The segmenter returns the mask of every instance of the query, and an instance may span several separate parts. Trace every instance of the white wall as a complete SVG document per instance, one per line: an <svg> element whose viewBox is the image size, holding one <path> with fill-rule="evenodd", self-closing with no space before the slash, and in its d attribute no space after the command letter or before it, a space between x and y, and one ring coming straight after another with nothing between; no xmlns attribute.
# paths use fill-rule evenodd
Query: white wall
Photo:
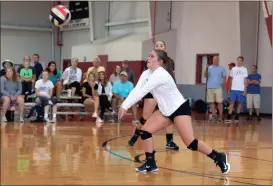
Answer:
<svg viewBox="0 0 273 186"><path fill-rule="evenodd" d="M36 1L38 2L32 1L2 1L1 4L1 24L4 25L15 25L41 27L51 27L51 23L49 20L49 13L53 3L52 1Z"/></svg>
<svg viewBox="0 0 273 186"><path fill-rule="evenodd" d="M155 33L155 35L165 32L167 32L171 27L171 2L169 1L151 1L150 4L150 13L151 19L152 33ZM154 18L154 12L155 14L155 21ZM154 31L154 27L155 25L155 29Z"/></svg>
<svg viewBox="0 0 273 186"><path fill-rule="evenodd" d="M62 60L65 59L69 59L75 56L71 56L72 48L72 46L80 44L87 43L90 41L90 34L89 29L83 29L85 30L81 30L63 31L62 34L62 42L63 46L61 48L61 56Z"/></svg>
<svg viewBox="0 0 273 186"><path fill-rule="evenodd" d="M260 17L259 31L258 54L258 72L261 74L262 78L261 86L270 87L272 87L273 83L272 79L273 63L273 56L272 47L271 47L268 33L265 21L263 11L261 6Z"/></svg>
<svg viewBox="0 0 273 186"><path fill-rule="evenodd" d="M135 60L142 60L142 43L143 41L148 39L149 38L148 33L144 34L126 35L122 37L116 37L112 36L111 35L107 42L107 40L101 41L97 41L91 44L85 44L74 46L72 48L72 55L77 58L82 59L83 56L86 56L87 60L88 61L92 61L95 56L103 54L107 54L108 56L108 60L110 61Z"/></svg>
<svg viewBox="0 0 273 186"><path fill-rule="evenodd" d="M129 2L121 1L111 1L110 6L110 18L109 22L116 22L133 20L138 19L148 19L149 17L149 2L147 1L133 1ZM109 27L109 35L122 35L128 33L141 33L148 32L149 28L148 22L144 23L130 24L113 26Z"/></svg>
<svg viewBox="0 0 273 186"><path fill-rule="evenodd" d="M51 32L33 31L23 31L17 30L1 29L1 58L2 60L7 58L8 59L12 60L16 64L22 64L23 60L23 57L27 55L32 56L32 54L36 53L40 55L41 62L45 62L43 63L46 64L50 61L52 56L50 55L52 54L51 47L52 45Z"/></svg>
<svg viewBox="0 0 273 186"><path fill-rule="evenodd" d="M234 59L241 54L240 43L239 8L239 2L176 2L176 11L180 11L180 22L176 24L178 28L177 33L176 65L176 76L178 84L195 84L196 64L196 54L205 53L220 53L220 62L226 69L229 62L236 60ZM173 14L179 15L179 13L175 13ZM178 17L175 21L179 21Z"/></svg>
<svg viewBox="0 0 273 186"><path fill-rule="evenodd" d="M42 62L46 63L52 59L52 38L51 31L35 31L19 30L5 29L1 28L1 60L7 58L13 60L16 64L21 64L22 60L25 55L31 55L35 53L39 54ZM24 2L6 1L1 3L1 25L22 26L26 27L30 27L51 28L51 24L48 18L49 14L49 11L52 6L52 1L30 2Z"/></svg>

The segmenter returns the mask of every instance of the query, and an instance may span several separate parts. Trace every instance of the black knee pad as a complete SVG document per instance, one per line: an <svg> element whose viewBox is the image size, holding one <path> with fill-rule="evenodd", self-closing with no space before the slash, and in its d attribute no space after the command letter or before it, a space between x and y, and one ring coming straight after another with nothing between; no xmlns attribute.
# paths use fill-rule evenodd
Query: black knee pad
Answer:
<svg viewBox="0 0 273 186"><path fill-rule="evenodd" d="M196 151L198 150L198 140L196 139L195 138L187 148L191 150Z"/></svg>
<svg viewBox="0 0 273 186"><path fill-rule="evenodd" d="M146 131L142 130L140 130L140 135L142 140L144 140L148 139L152 137L152 134Z"/></svg>
<svg viewBox="0 0 273 186"><path fill-rule="evenodd" d="M146 121L142 116L140 119L140 122L143 126L146 122Z"/></svg>

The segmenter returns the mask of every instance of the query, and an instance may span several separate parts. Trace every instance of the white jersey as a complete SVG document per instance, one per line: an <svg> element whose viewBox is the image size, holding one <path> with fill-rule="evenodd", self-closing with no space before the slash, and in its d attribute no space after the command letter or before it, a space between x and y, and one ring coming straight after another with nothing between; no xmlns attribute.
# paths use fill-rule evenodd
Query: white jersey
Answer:
<svg viewBox="0 0 273 186"><path fill-rule="evenodd" d="M172 77L163 67L159 67L154 72L149 69L145 70L141 75L139 80L135 88L131 91L129 95L123 103L122 107L127 110L128 109L137 102L150 92L153 96L156 101L157 101L159 109L164 116L169 116L175 112L185 101L184 97L182 95L179 91Z"/></svg>
<svg viewBox="0 0 273 186"><path fill-rule="evenodd" d="M237 65L235 68L234 66L231 70L230 76L232 77L232 83L231 90L244 91L245 86L245 82L244 84L246 78L248 77L248 73L246 68L242 66L238 67Z"/></svg>

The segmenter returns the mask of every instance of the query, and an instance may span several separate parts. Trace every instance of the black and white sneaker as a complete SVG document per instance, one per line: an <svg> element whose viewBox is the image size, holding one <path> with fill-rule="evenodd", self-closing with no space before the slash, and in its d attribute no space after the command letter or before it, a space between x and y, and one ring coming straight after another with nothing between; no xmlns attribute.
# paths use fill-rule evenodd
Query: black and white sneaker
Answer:
<svg viewBox="0 0 273 186"><path fill-rule="evenodd" d="M231 116L231 114L228 114L227 118L225 119L225 123L232 123Z"/></svg>
<svg viewBox="0 0 273 186"><path fill-rule="evenodd" d="M239 123L239 115L235 115L234 119L234 123Z"/></svg>
<svg viewBox="0 0 273 186"><path fill-rule="evenodd" d="M157 172L158 170L157 166L155 165L157 164L149 165L146 161L144 164L134 170L137 170L135 171L143 173L150 172Z"/></svg>
<svg viewBox="0 0 273 186"><path fill-rule="evenodd" d="M179 150L179 146L176 145L173 141L169 141L168 143L167 141L166 148L166 149L175 150Z"/></svg>
<svg viewBox="0 0 273 186"><path fill-rule="evenodd" d="M227 154L223 153L219 153L215 160L214 160L216 164L216 166L219 166L221 170L222 174L227 174L230 170L230 165L227 160Z"/></svg>

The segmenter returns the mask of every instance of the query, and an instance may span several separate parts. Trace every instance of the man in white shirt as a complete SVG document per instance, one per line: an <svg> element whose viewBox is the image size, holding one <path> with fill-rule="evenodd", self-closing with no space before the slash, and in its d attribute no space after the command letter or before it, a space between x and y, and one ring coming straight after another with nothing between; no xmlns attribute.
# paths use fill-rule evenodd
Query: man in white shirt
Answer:
<svg viewBox="0 0 273 186"><path fill-rule="evenodd" d="M225 121L226 123L230 123L231 121L231 117L233 110L235 102L237 103L237 111L234 118L234 122L237 123L239 122L239 115L241 111L242 105L246 100L247 86L247 81L248 73L246 68L242 66L244 60L243 56L239 56L237 59L237 65L231 69L230 75L231 79L231 83L230 100L229 110L228 115Z"/></svg>
<svg viewBox="0 0 273 186"><path fill-rule="evenodd" d="M44 119L45 121L50 123L51 122L55 123L56 121L56 115L57 109L56 105L57 101L54 99L52 99L53 94L53 90L54 86L52 82L49 79L48 81L49 73L49 72L45 70L42 73L42 79L36 81L35 88L36 95L38 96L36 103L41 104L39 105L44 106ZM52 111L53 117L51 121L48 117L49 107L51 106L53 105Z"/></svg>

